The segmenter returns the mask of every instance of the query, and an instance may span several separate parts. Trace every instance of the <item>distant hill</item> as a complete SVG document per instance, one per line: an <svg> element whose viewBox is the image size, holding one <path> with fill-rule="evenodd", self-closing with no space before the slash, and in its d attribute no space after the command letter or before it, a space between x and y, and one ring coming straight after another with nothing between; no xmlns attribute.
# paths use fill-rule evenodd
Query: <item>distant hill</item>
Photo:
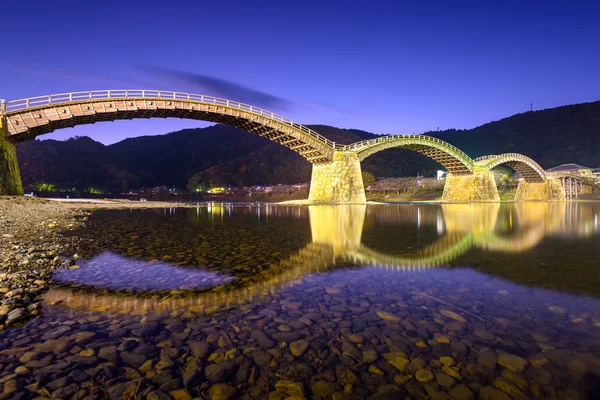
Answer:
<svg viewBox="0 0 600 400"><path fill-rule="evenodd" d="M498 121L491 122L470 130L451 130L427 133L453 144L474 158L484 155L514 152L521 153L534 158L543 168L549 168L561 164L574 162L585 166L596 167L600 166L600 101L565 106L537 111L521 113Z"/></svg>
<svg viewBox="0 0 600 400"><path fill-rule="evenodd" d="M162 185L184 187L191 176L202 171L216 183L249 186L281 183L285 184L305 182L310 179L311 165L294 152L266 139L229 126L216 125L207 128L189 129L158 136L146 136L127 139L112 145L106 146L87 137L79 137L64 141L46 140L35 140L19 144L17 149L24 186L29 187L41 183L50 183L62 188L86 189L92 187L115 191ZM469 130L446 130L426 133L452 143L474 158L483 155L516 152L530 156L547 168L563 163L573 162L593 167L600 166L600 101L519 114ZM377 177L396 177L422 175L433 176L439 165L426 157L409 150L391 149L373 155L363 162L363 169L372 173ZM315 124L312 129L338 143L350 143L375 137L372 133L351 129L342 129Z"/></svg>

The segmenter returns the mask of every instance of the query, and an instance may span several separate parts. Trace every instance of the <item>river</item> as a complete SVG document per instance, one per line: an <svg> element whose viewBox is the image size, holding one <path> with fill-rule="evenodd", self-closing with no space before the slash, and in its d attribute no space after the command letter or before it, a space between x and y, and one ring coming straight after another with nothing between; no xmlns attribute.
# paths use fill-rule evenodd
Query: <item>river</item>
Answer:
<svg viewBox="0 0 600 400"><path fill-rule="evenodd" d="M214 203L200 207L145 210L100 210L93 212L85 226L71 234L84 238L76 267L54 273L55 284L45 295L41 317L0 333L1 357L11 357L0 369L0 381L58 398L255 399L315 398L320 399L426 399L597 398L600 388L600 202L428 205L424 204L321 206L238 205Z"/></svg>

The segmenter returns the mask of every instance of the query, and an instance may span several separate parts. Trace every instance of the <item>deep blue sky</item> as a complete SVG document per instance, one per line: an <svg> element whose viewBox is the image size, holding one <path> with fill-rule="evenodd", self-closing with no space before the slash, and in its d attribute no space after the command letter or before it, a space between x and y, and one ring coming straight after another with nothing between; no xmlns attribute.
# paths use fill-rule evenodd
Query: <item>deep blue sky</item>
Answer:
<svg viewBox="0 0 600 400"><path fill-rule="evenodd" d="M470 128L529 109L531 100L535 109L600 100L600 7L593 2L557 1L331 1L206 1L70 1L50 2L34 1L9 1L2 3L2 54L0 64L0 98L15 99L53 93L99 89L141 88L175 90L221 96L257 104L305 124L320 124L361 129L376 133L418 133L439 128ZM44 138L64 138L84 134L106 143L144 134L161 134L187 127L206 126L202 122L152 119L94 124L56 132Z"/></svg>

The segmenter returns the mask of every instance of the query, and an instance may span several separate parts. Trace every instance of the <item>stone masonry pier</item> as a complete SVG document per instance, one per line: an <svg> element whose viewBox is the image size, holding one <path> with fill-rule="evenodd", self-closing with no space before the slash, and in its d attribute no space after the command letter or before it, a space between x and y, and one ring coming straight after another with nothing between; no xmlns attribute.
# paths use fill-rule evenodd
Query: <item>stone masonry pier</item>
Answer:
<svg viewBox="0 0 600 400"><path fill-rule="evenodd" d="M471 175L459 175L447 174L442 200L448 202L494 201L500 201L500 199L493 172L488 171L476 172Z"/></svg>
<svg viewBox="0 0 600 400"><path fill-rule="evenodd" d="M550 201L554 200L558 201L562 201L566 200L565 193L559 179L548 178L543 182L537 183L527 182L523 179L520 179L514 201Z"/></svg>
<svg viewBox="0 0 600 400"><path fill-rule="evenodd" d="M338 203L366 203L366 197L363 184L359 155L353 152L343 152L335 151L333 157L333 162L328 164L318 165L314 164L312 174L309 196L309 201L315 202Z"/></svg>

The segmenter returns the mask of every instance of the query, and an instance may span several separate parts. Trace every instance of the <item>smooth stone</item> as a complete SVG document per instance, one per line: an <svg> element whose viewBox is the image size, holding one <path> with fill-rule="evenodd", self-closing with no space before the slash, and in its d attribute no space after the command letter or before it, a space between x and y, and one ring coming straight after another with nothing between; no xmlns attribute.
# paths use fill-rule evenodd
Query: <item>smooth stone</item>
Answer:
<svg viewBox="0 0 600 400"><path fill-rule="evenodd" d="M405 368L410 364L409 360L403 357L396 357L388 361L389 363L390 364L397 368L400 372L404 372Z"/></svg>
<svg viewBox="0 0 600 400"><path fill-rule="evenodd" d="M449 391L449 393L452 398L456 400L473 400L474 396L474 393L464 384L460 384L456 386Z"/></svg>
<svg viewBox="0 0 600 400"><path fill-rule="evenodd" d="M289 347L290 347L291 353L296 357L301 357L305 352L309 346L311 344L306 340L297 340L299 341L292 342Z"/></svg>
<svg viewBox="0 0 600 400"><path fill-rule="evenodd" d="M421 382L428 382L433 380L434 376L432 372L426 369L421 369L416 371L415 376L416 379Z"/></svg>
<svg viewBox="0 0 600 400"><path fill-rule="evenodd" d="M261 348L268 349L274 347L276 343L272 340L263 332L257 329L253 329L251 333L251 338L255 340Z"/></svg>
<svg viewBox="0 0 600 400"><path fill-rule="evenodd" d="M509 396L505 393L497 389L493 388L489 386L483 386L485 387L481 387L479 391L479 395L480 399L485 400L511 400L511 397Z"/></svg>
<svg viewBox="0 0 600 400"><path fill-rule="evenodd" d="M209 365L205 370L205 374L206 378L213 382L223 382L227 381L229 377L233 372L235 368L235 364L230 361L225 361L223 362Z"/></svg>
<svg viewBox="0 0 600 400"><path fill-rule="evenodd" d="M523 372L529 363L528 361L518 356L511 354L505 353L501 353L498 357L497 364L506 368L513 372L517 372L518 373Z"/></svg>
<svg viewBox="0 0 600 400"><path fill-rule="evenodd" d="M208 392L210 400L229 400L234 396L235 392L233 388L229 385L224 383L219 383L221 384L216 384L211 387Z"/></svg>
<svg viewBox="0 0 600 400"><path fill-rule="evenodd" d="M52 381L47 384L46 383L46 387L52 391L54 391L64 387L72 383L72 379L69 375L65 377L59 378Z"/></svg>
<svg viewBox="0 0 600 400"><path fill-rule="evenodd" d="M386 373L375 365L371 364L368 369L368 372L378 375L383 375Z"/></svg>
<svg viewBox="0 0 600 400"><path fill-rule="evenodd" d="M447 389L450 389L455 385L456 381L455 379L443 373L439 372L435 374L436 382L441 386Z"/></svg>
<svg viewBox="0 0 600 400"><path fill-rule="evenodd" d="M496 377L492 382L492 386L508 394L512 397L519 397L524 396L523 392L516 386L514 385L506 379L502 377Z"/></svg>
<svg viewBox="0 0 600 400"><path fill-rule="evenodd" d="M86 373L78 369L74 369L74 370L70 372L68 376L70 376L74 382L81 383L91 378L90 377L87 373Z"/></svg>
<svg viewBox="0 0 600 400"><path fill-rule="evenodd" d="M117 362L118 360L118 354L117 347L115 346L106 346L108 347L103 347L99 350L98 355L98 357L112 362Z"/></svg>
<svg viewBox="0 0 600 400"><path fill-rule="evenodd" d="M440 362L444 365L449 366L453 366L456 362L452 357L440 357Z"/></svg>
<svg viewBox="0 0 600 400"><path fill-rule="evenodd" d="M16 308L7 314L6 321L8 323L15 321L17 321L25 316L25 310L22 308Z"/></svg>
<svg viewBox="0 0 600 400"><path fill-rule="evenodd" d="M135 368L139 368L140 367L146 362L148 358L146 355L142 354L138 354L130 352L121 352L119 356L124 363L131 366Z"/></svg>
<svg viewBox="0 0 600 400"><path fill-rule="evenodd" d="M345 354L349 354L356 358L357 359L362 359L362 351L356 347L357 346L349 342L343 342L341 348L342 352Z"/></svg>
<svg viewBox="0 0 600 400"><path fill-rule="evenodd" d="M334 386L332 384L325 381L317 381L311 385L311 390L314 396L317 396L317 398L327 398L333 394L336 390Z"/></svg>
<svg viewBox="0 0 600 400"><path fill-rule="evenodd" d="M112 331L109 335L109 337L113 339L117 339L128 335L130 334L130 330L125 328L121 328L114 331Z"/></svg>
<svg viewBox="0 0 600 400"><path fill-rule="evenodd" d="M182 377L184 386L188 388L196 385L201 381L200 364L196 361L192 360L186 367Z"/></svg>
<svg viewBox="0 0 600 400"><path fill-rule="evenodd" d="M342 290L340 288L330 287L326 287L325 290L326 293L331 295L335 295L341 293Z"/></svg>
<svg viewBox="0 0 600 400"><path fill-rule="evenodd" d="M33 351L29 351L25 353L19 358L19 362L24 363L26 363L32 360L34 360L38 359L41 355L39 352Z"/></svg>
<svg viewBox="0 0 600 400"><path fill-rule="evenodd" d="M171 400L171 396L159 390L154 390L147 395L146 399L149 400Z"/></svg>
<svg viewBox="0 0 600 400"><path fill-rule="evenodd" d="M458 380L462 380L462 378L459 372L452 368L448 366L444 365L443 367L442 365L442 371L453 378Z"/></svg>
<svg viewBox="0 0 600 400"><path fill-rule="evenodd" d="M399 322L403 319L391 313L385 311L379 310L375 313L378 317L387 321L395 322Z"/></svg>
<svg viewBox="0 0 600 400"><path fill-rule="evenodd" d="M72 355L74 356L69 356L65 358L67 362L68 361L72 363L78 364L89 365L94 365L98 363L98 357L94 356L88 356Z"/></svg>
<svg viewBox="0 0 600 400"><path fill-rule="evenodd" d="M252 355L254 360L256 364L262 367L263 366L269 365L273 357L271 354L265 351L261 350L256 350Z"/></svg>
<svg viewBox="0 0 600 400"><path fill-rule="evenodd" d="M8 379L4 384L4 394L11 394L19 391L23 389L23 381L19 379Z"/></svg>
<svg viewBox="0 0 600 400"><path fill-rule="evenodd" d="M484 340L489 341L493 341L496 337L497 336L488 331L479 329L475 329L474 332L476 336Z"/></svg>
<svg viewBox="0 0 600 400"><path fill-rule="evenodd" d="M301 338L301 334L297 332L278 332L271 335L273 339L279 342L283 342L290 343L298 340Z"/></svg>
<svg viewBox="0 0 600 400"><path fill-rule="evenodd" d="M132 351L137 354L142 354L148 356L152 355L158 351L157 347L151 344L146 343L142 343Z"/></svg>
<svg viewBox="0 0 600 400"><path fill-rule="evenodd" d="M299 396L304 397L304 389L302 383L295 382L288 380L280 380L275 383L275 389L280 392L284 393L290 396Z"/></svg>
<svg viewBox="0 0 600 400"><path fill-rule="evenodd" d="M187 390L188 389L178 389L176 390L170 391L169 394L174 400L192 400L192 396L191 395Z"/></svg>
<svg viewBox="0 0 600 400"><path fill-rule="evenodd" d="M352 334L348 335L348 338L351 342L359 344L364 342L365 340L364 336L363 336L359 334Z"/></svg>
<svg viewBox="0 0 600 400"><path fill-rule="evenodd" d="M211 348L210 344L205 342L190 342L189 345L191 351L195 358L200 359L204 359L210 354Z"/></svg>
<svg viewBox="0 0 600 400"><path fill-rule="evenodd" d="M450 338L447 336L443 334L439 333L434 333L433 338L434 336L434 340L440 343L449 344L450 342Z"/></svg>
<svg viewBox="0 0 600 400"><path fill-rule="evenodd" d="M498 359L495 353L491 351L487 350L482 352L478 355L477 363L488 368L495 369L497 364Z"/></svg>
<svg viewBox="0 0 600 400"><path fill-rule="evenodd" d="M137 336L141 337L145 337L152 336L158 331L160 326L157 322L153 321L151 321L144 324L139 328L138 328L136 332Z"/></svg>
<svg viewBox="0 0 600 400"><path fill-rule="evenodd" d="M522 376L506 369L502 371L502 377L506 379L517 386L521 391L526 391L529 387L529 382Z"/></svg>
<svg viewBox="0 0 600 400"><path fill-rule="evenodd" d="M420 369L424 368L427 366L427 362L420 358L415 358L417 359L413 359L407 367L409 371L414 373L415 372Z"/></svg>
<svg viewBox="0 0 600 400"><path fill-rule="evenodd" d="M444 316L459 322L463 322L463 323L467 322L465 318L458 314L450 310L445 309L441 309L440 311L439 309L439 313Z"/></svg>

